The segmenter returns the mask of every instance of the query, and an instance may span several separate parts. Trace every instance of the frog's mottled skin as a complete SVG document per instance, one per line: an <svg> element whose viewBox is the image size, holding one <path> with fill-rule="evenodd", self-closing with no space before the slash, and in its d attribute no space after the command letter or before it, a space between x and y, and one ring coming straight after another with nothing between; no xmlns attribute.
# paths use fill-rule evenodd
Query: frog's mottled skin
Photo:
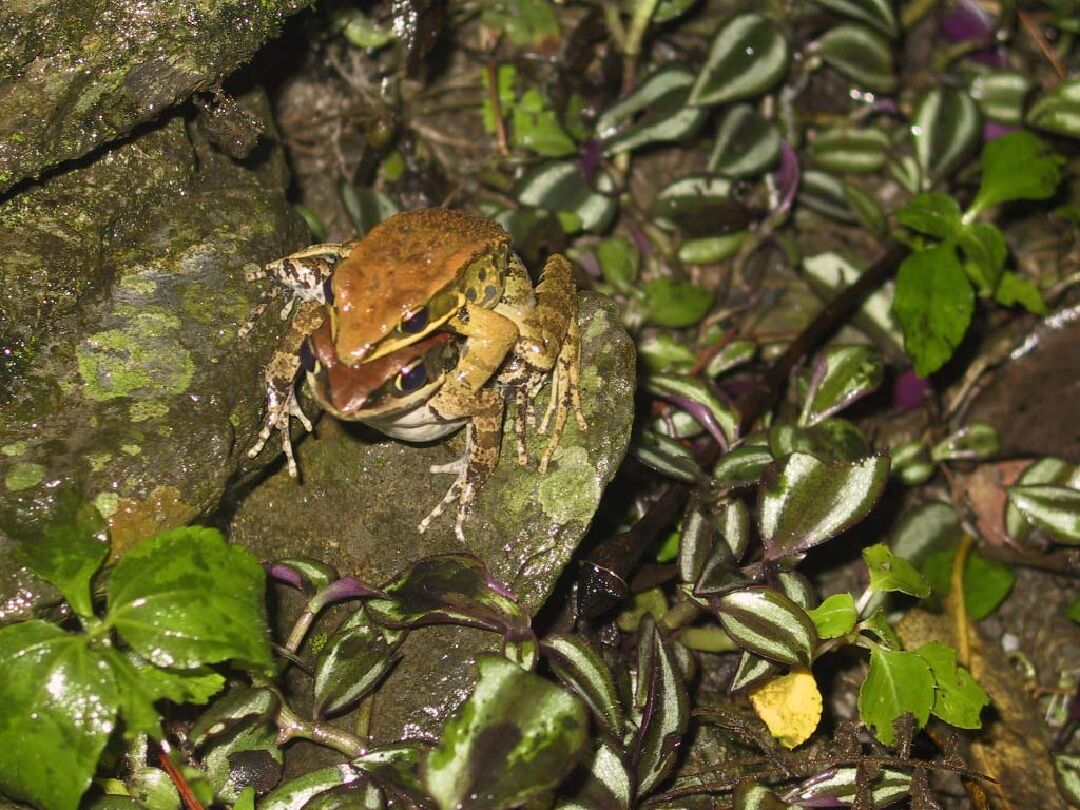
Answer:
<svg viewBox="0 0 1080 810"><path fill-rule="evenodd" d="M459 474L446 496L420 527L421 531L451 502L459 500L457 534L475 493L497 464L503 411L502 389L515 393L519 461L525 463L524 431L532 419L532 401L553 370L552 402L540 428L543 432L554 415L553 435L539 462L544 473L572 409L582 430L585 426L578 395L580 350L572 267L563 256L550 256L535 290L523 264L511 250L509 236L497 223L479 216L446 209L428 209L398 214L378 225L362 239L339 245L316 245L266 265L264 272L284 284L299 303L287 334L267 371L268 415L252 456L261 449L274 429L281 430L291 475L297 474L288 435L289 416L297 416L309 431L311 426L296 404L294 385L300 365L298 351L308 337L323 374L310 379L317 398L339 417L368 422L392 436L415 442L439 437L465 423L469 424L466 457L459 462L432 471ZM343 397L334 384L387 389L404 367L438 358L439 378L417 391L400 391L396 402L379 404ZM452 342L431 343L431 336L444 333L456 336ZM323 321L328 310L330 329L328 338Z"/></svg>

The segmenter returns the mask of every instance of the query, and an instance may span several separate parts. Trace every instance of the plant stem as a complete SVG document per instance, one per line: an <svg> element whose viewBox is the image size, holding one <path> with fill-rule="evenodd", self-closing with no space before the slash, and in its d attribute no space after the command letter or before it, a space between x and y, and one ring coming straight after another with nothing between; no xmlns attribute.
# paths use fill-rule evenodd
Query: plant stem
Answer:
<svg viewBox="0 0 1080 810"><path fill-rule="evenodd" d="M295 738L306 739L337 751L351 758L362 755L368 749L365 740L346 731L306 720L298 715L283 702L275 715L275 722L278 728L276 744L281 745Z"/></svg>

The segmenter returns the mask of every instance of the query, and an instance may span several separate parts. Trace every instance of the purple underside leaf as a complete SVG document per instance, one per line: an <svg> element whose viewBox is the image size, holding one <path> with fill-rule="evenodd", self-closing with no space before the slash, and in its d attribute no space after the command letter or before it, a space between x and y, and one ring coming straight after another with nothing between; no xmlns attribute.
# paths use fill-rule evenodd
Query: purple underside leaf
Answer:
<svg viewBox="0 0 1080 810"><path fill-rule="evenodd" d="M343 577L330 584L319 592L317 599L318 603L316 610L332 603L348 599L368 597L386 598L386 594L352 577Z"/></svg>
<svg viewBox="0 0 1080 810"><path fill-rule="evenodd" d="M288 565L278 564L264 564L268 575L274 579L298 590L302 590L303 585L303 581L298 572Z"/></svg>
<svg viewBox="0 0 1080 810"><path fill-rule="evenodd" d="M700 424L706 429L722 449L726 451L728 444L727 438L711 410L704 404L685 398L672 396L663 397L686 411Z"/></svg>
<svg viewBox="0 0 1080 810"><path fill-rule="evenodd" d="M944 37L953 42L971 41L991 43L994 32L994 22L978 3L973 0L960 0L956 4L954 10L943 15L941 19L941 30Z"/></svg>
<svg viewBox="0 0 1080 810"><path fill-rule="evenodd" d="M785 214L790 208L795 198L801 175L801 169L797 154L786 140L781 140L780 153L780 164L773 176L779 192L779 199L775 214Z"/></svg>

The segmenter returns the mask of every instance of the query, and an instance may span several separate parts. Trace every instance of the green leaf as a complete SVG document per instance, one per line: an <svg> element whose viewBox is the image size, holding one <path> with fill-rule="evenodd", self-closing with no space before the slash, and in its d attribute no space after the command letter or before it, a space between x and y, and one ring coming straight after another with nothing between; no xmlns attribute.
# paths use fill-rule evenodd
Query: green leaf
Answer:
<svg viewBox="0 0 1080 810"><path fill-rule="evenodd" d="M983 172L980 188L965 217L968 222L988 207L1012 200L1023 199L1044 199L1052 196L1060 182L1061 176L1060 168L1065 159L1057 154L1042 140L1030 132L1018 131L987 142L982 155Z"/></svg>
<svg viewBox="0 0 1080 810"><path fill-rule="evenodd" d="M1010 592L1016 579L1014 572L1005 564L985 558L975 550L968 555L965 565L963 587L966 612L973 620L980 620L993 613ZM951 572L956 549L950 548L935 551L926 558L922 566L923 574L931 584L934 595L943 598L951 591Z"/></svg>
<svg viewBox="0 0 1080 810"><path fill-rule="evenodd" d="M555 674L568 689L582 699L592 712L601 730L617 742L621 742L625 723L623 709L611 671L588 642L576 635L552 632L539 643L543 654L548 660Z"/></svg>
<svg viewBox="0 0 1080 810"><path fill-rule="evenodd" d="M113 649L101 651L113 669L120 711L124 719L126 733L130 735L145 733L156 739L161 738L160 720L161 714L154 705L158 700L167 699L177 704L204 704L225 686L225 677L206 668L176 671L155 667L131 652L126 653Z"/></svg>
<svg viewBox="0 0 1080 810"><path fill-rule="evenodd" d="M868 23L890 37L895 38L900 31L892 6L891 0L816 0L818 4L842 15Z"/></svg>
<svg viewBox="0 0 1080 810"><path fill-rule="evenodd" d="M1016 482L1017 485L1056 485L1080 489L1080 465L1071 464L1061 459L1049 457L1037 460L1027 467ZM1008 536L1017 544L1024 544L1029 536L1037 527L1011 501L1007 500L1005 512L1005 525Z"/></svg>
<svg viewBox="0 0 1080 810"><path fill-rule="evenodd" d="M951 195L939 192L924 192L914 196L896 213L897 221L903 226L915 231L943 239L954 238L962 228L962 213L958 203Z"/></svg>
<svg viewBox="0 0 1080 810"><path fill-rule="evenodd" d="M1027 115L1027 123L1036 128L1050 132L1071 137L1080 137L1080 78L1072 78L1062 82L1052 89L1036 98Z"/></svg>
<svg viewBox="0 0 1080 810"><path fill-rule="evenodd" d="M513 45L518 48L544 51L557 46L561 34L555 10L547 0L497 0L483 5L482 22L488 27L505 32Z"/></svg>
<svg viewBox="0 0 1080 810"><path fill-rule="evenodd" d="M696 324L707 314L713 303L713 296L710 291L688 282L663 277L650 280L641 287L645 296L646 320L651 325L676 328L692 326Z"/></svg>
<svg viewBox="0 0 1080 810"><path fill-rule="evenodd" d="M371 776L381 788L389 793L392 799L400 798L402 805L424 810L431 807L432 803L423 786L420 776L420 763L428 748L426 743L414 740L387 745L369 750L363 754L354 758L351 763ZM396 806L398 802L393 802L391 806Z"/></svg>
<svg viewBox="0 0 1080 810"><path fill-rule="evenodd" d="M561 126L554 110L549 107L542 94L537 89L530 89L525 91L517 104L513 106L511 119L514 143L519 147L530 150L542 156L555 158L573 154L576 150L576 144Z"/></svg>
<svg viewBox="0 0 1080 810"><path fill-rule="evenodd" d="M935 461L966 460L983 460L997 453L1000 448L1000 441L996 428L986 422L971 422L956 430L936 444L931 450L931 458Z"/></svg>
<svg viewBox="0 0 1080 810"><path fill-rule="evenodd" d="M661 67L642 80L632 93L605 110L596 123L596 130L607 154L626 152L649 143L676 141L692 135L707 118L707 111L686 105L694 79L694 74L683 65L669 64Z"/></svg>
<svg viewBox="0 0 1080 810"><path fill-rule="evenodd" d="M231 660L247 668L269 669L272 663L264 604L265 578L262 566L246 548L228 544L218 530L195 526L176 529L150 538L127 553L114 568L108 584L109 608L106 622L118 631L139 655L160 667L191 669L205 664Z"/></svg>
<svg viewBox="0 0 1080 810"><path fill-rule="evenodd" d="M879 543L863 549L863 558L867 566L870 578L870 589L879 592L900 592L921 598L928 596L931 589L930 584L909 561L894 555L885 544Z"/></svg>
<svg viewBox="0 0 1080 810"><path fill-rule="evenodd" d="M166 772L158 768L143 766L135 769L127 778L126 782L132 796L144 810L179 810L181 803L180 797L172 780Z"/></svg>
<svg viewBox="0 0 1080 810"><path fill-rule="evenodd" d="M935 680L926 661L915 653L876 648L871 651L869 670L860 690L858 701L858 708L864 723L880 741L890 746L895 742L893 721L908 712L914 717L917 727L925 726L934 702Z"/></svg>
<svg viewBox="0 0 1080 810"><path fill-rule="evenodd" d="M640 255L629 238L619 235L604 240L598 244L595 251L604 279L618 292L627 293L631 291L637 278L640 261Z"/></svg>
<svg viewBox="0 0 1080 810"><path fill-rule="evenodd" d="M971 93L978 103L982 114L990 119L1015 126L1022 124L1025 98L1033 86L1033 80L1025 74L1012 71L993 71L975 76L971 82Z"/></svg>
<svg viewBox="0 0 1080 810"><path fill-rule="evenodd" d="M829 596L818 607L808 611L808 614L814 622L819 638L825 639L841 637L851 632L854 628L857 618L857 613L855 609L854 599L850 593L837 593Z"/></svg>
<svg viewBox="0 0 1080 810"><path fill-rule="evenodd" d="M779 592L763 588L741 589L727 594L715 602L714 611L729 636L744 649L757 655L787 664L809 666L818 639L814 623L805 610Z"/></svg>
<svg viewBox="0 0 1080 810"><path fill-rule="evenodd" d="M337 713L353 705L372 690L393 666L396 651L406 634L386 632L371 623L364 608L359 608L337 629L316 657L314 685L314 713L318 717Z"/></svg>
<svg viewBox="0 0 1080 810"><path fill-rule="evenodd" d="M928 642L914 652L928 664L936 683L936 688L931 713L957 728L976 729L981 727L980 713L989 703L989 697L966 669L958 667L955 649L939 642Z"/></svg>
<svg viewBox="0 0 1080 810"><path fill-rule="evenodd" d="M759 96L767 92L781 80L786 71L789 55L789 44L765 17L755 14L741 14L731 18L720 27L712 43L709 54L690 95L688 103L692 106L715 105Z"/></svg>
<svg viewBox="0 0 1080 810"><path fill-rule="evenodd" d="M817 358L799 424L812 425L845 408L875 390L882 383L884 368L880 353L868 346L834 346L822 352Z"/></svg>
<svg viewBox="0 0 1080 810"><path fill-rule="evenodd" d="M732 487L756 485L767 467L774 459L768 447L744 445L722 455L713 470L713 487Z"/></svg>
<svg viewBox="0 0 1080 810"><path fill-rule="evenodd" d="M684 237L715 237L719 234L741 231L750 223L750 214L744 203L733 195L734 184L732 180L715 174L703 172L682 176L665 185L656 196L648 213L655 223L662 228L679 232Z"/></svg>
<svg viewBox="0 0 1080 810"><path fill-rule="evenodd" d="M587 774L580 784L574 779L573 784L576 788L567 798L563 798L556 806L556 810L593 810L598 807L607 810L630 810L634 793L634 786L632 778L620 754L621 746L615 747L606 742L602 742L583 765ZM560 789L560 796L565 792Z"/></svg>
<svg viewBox="0 0 1080 810"><path fill-rule="evenodd" d="M751 177L762 173L778 160L780 152L780 134L776 126L749 105L735 105L727 110L718 126L713 150L708 163L708 170L729 177Z"/></svg>
<svg viewBox="0 0 1080 810"><path fill-rule="evenodd" d="M736 671L733 676L729 691L735 692L760 683L766 678L780 671L780 667L771 660L744 651L737 666Z"/></svg>
<svg viewBox="0 0 1080 810"><path fill-rule="evenodd" d="M970 283L953 249L947 245L910 253L902 263L897 276L892 310L903 330L906 349L919 376L925 377L940 368L952 355L963 339L968 327L974 307L974 297Z"/></svg>
<svg viewBox="0 0 1080 810"><path fill-rule="evenodd" d="M521 668L501 656L484 654L477 657L479 680L472 695L445 725L439 745L430 752L423 765L423 782L441 809L450 810L467 806L479 810L517 807L555 787L574 765L589 739L586 713L581 703L562 689Z"/></svg>
<svg viewBox="0 0 1080 810"><path fill-rule="evenodd" d="M1073 621L1080 624L1080 596L1078 596L1069 606L1066 611L1066 616Z"/></svg>
<svg viewBox="0 0 1080 810"><path fill-rule="evenodd" d="M44 529L40 537L28 538L21 543L15 554L16 560L59 589L77 615L86 618L94 616L90 587L91 579L107 555L109 548L104 522L94 505L83 501L79 497L66 493L61 495L55 516Z"/></svg>
<svg viewBox="0 0 1080 810"><path fill-rule="evenodd" d="M823 169L841 173L864 174L876 172L885 166L891 145L887 134L880 130L839 127L819 132L809 146L809 154L816 165Z"/></svg>
<svg viewBox="0 0 1080 810"><path fill-rule="evenodd" d="M925 177L925 184L947 177L966 161L980 141L982 124L980 112L974 100L966 93L952 87L934 87L923 99L916 110L912 124L916 155Z"/></svg>
<svg viewBox="0 0 1080 810"><path fill-rule="evenodd" d="M1006 491L1008 500L1030 523L1049 534L1062 543L1073 545L1080 544L1080 489L1062 486L1033 484L1009 486Z"/></svg>
<svg viewBox="0 0 1080 810"><path fill-rule="evenodd" d="M703 473L691 449L673 438L651 431L644 431L641 440L632 444L632 453L637 460L656 471L675 479L689 483L696 483L703 477Z"/></svg>
<svg viewBox="0 0 1080 810"><path fill-rule="evenodd" d="M974 223L963 228L958 235L957 242L967 262L966 267L969 276L981 293L988 294L997 287L1003 272L1008 250L1002 232L996 227L988 224Z"/></svg>
<svg viewBox="0 0 1080 810"><path fill-rule="evenodd" d="M1017 274L1007 270L1002 275L994 295L997 302L1005 306L1013 306L1018 304L1031 313L1038 315L1046 314L1047 308L1041 293L1035 285Z"/></svg>
<svg viewBox="0 0 1080 810"><path fill-rule="evenodd" d="M645 696L639 727L629 747L633 760L633 768L637 778L637 794L644 796L651 792L673 770L689 721L689 700L685 685L670 644L661 636L651 616L645 616L639 626L637 638L639 693L643 691Z"/></svg>
<svg viewBox="0 0 1080 810"><path fill-rule="evenodd" d="M541 164L525 174L517 184L515 192L517 199L525 205L541 208L563 215L574 215L579 228L592 232L606 231L618 209L618 200L611 195L615 188L612 178L605 172L598 173L595 179L595 189L588 185L578 162L571 160L552 160Z"/></svg>
<svg viewBox="0 0 1080 810"><path fill-rule="evenodd" d="M646 378L646 388L649 392L661 397L671 399L683 407L688 408L695 417L714 437L723 446L729 445L738 434L739 416L734 407L727 402L703 381L686 375L670 374L655 374Z"/></svg>
<svg viewBox="0 0 1080 810"><path fill-rule="evenodd" d="M0 661L3 665L0 680L0 760L0 787L7 795L48 810L75 810L89 785L102 751L115 726L118 703L115 678L106 660L91 647L88 636L69 634L45 621L31 620L0 628Z"/></svg>
<svg viewBox="0 0 1080 810"><path fill-rule="evenodd" d="M391 598L367 600L365 610L377 623L396 628L409 628L424 624L451 622L476 626L495 631L527 628L528 620L521 608L492 578L483 562L473 555L464 553L435 555L416 562L381 589Z"/></svg>
<svg viewBox="0 0 1080 810"><path fill-rule="evenodd" d="M765 558L771 560L802 552L835 536L864 518L871 510L883 491L888 479L889 461L888 456L873 456L851 463L828 463L808 454L797 452L770 465L766 471L759 491L758 508L758 525L766 549Z"/></svg>
<svg viewBox="0 0 1080 810"><path fill-rule="evenodd" d="M832 768L810 777L786 794L786 799L797 807L838 806L856 806L861 785L865 784L867 774L854 766ZM879 810L893 805L910 795L911 774L905 771L889 768L882 768L878 777L870 779L869 803L864 806L868 809Z"/></svg>
<svg viewBox="0 0 1080 810"><path fill-rule="evenodd" d="M884 37L865 26L853 23L842 23L831 28L814 44L813 49L825 62L856 83L876 93L891 94L897 88L897 81L890 44Z"/></svg>
<svg viewBox="0 0 1080 810"><path fill-rule="evenodd" d="M307 772L280 785L260 801L258 805L259 810L302 810L306 804L319 794L339 786L353 783L359 780L363 774L351 764L341 764Z"/></svg>
<svg viewBox="0 0 1080 810"><path fill-rule="evenodd" d="M514 106L517 99L516 93L517 71L515 66L511 64L499 64L495 72L495 84L500 107L503 115ZM484 131L493 136L498 130L495 109L491 96L491 77L489 71L483 70L481 75L484 91L482 106L482 116Z"/></svg>

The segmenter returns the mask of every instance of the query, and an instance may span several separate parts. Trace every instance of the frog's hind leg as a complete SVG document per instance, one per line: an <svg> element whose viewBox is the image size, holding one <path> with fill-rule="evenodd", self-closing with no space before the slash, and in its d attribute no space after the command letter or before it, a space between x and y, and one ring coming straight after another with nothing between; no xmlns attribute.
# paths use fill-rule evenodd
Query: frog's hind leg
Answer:
<svg viewBox="0 0 1080 810"><path fill-rule="evenodd" d="M583 432L587 429L587 423L584 416L580 394L580 331L575 319L569 326L552 377L552 386L549 404L539 428L539 433L545 433L554 416L552 435L539 463L539 473L545 473L549 462L559 444L570 410L574 412L579 429Z"/></svg>
<svg viewBox="0 0 1080 810"><path fill-rule="evenodd" d="M479 489L497 466L501 437L504 405L501 395L493 389L481 389L464 414L458 413L453 407L440 414L445 418L453 418L464 415L471 415L466 431L466 449L462 458L445 465L433 465L431 472L441 471L457 473L457 478L430 514L422 520L417 529L422 535L432 522L442 514L448 505L458 501L458 510L455 526L455 533L459 541L464 543L463 524Z"/></svg>

